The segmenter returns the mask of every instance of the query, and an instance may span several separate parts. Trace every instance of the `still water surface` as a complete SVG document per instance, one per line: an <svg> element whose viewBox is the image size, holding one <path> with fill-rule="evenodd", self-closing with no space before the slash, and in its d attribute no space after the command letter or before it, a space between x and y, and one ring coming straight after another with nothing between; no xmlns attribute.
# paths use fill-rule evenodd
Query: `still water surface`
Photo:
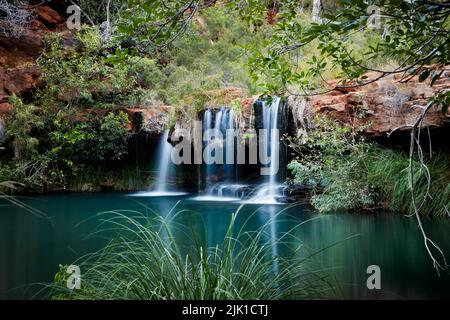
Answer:
<svg viewBox="0 0 450 320"><path fill-rule="evenodd" d="M247 204L240 212L237 219L238 227L250 216L249 222L244 226L247 230L259 228L276 215L269 234L275 238L304 221L311 220L295 230L296 235L303 244L314 251L335 244L320 254L317 261L324 268L332 268L332 275L339 281L344 297L357 299L378 298L398 299L407 298L450 298L450 276L444 273L438 278L425 251L422 239L415 220L398 215L345 213L322 215L312 213L305 206L288 207L281 205L267 205ZM175 219L180 223L191 226L210 247L223 239L232 212L236 211L240 204L233 202L193 201L190 196L154 197L132 197L128 194L112 193L94 194L71 194L20 198L24 202L47 214L48 219L38 217L23 209L0 200L0 299L32 298L36 290L28 285L34 283L51 282L59 264L70 264L83 255L100 249L108 239L91 236L105 215L97 213L110 210L133 210L152 215L152 210L165 216L176 203L177 210L189 209ZM450 220L426 220L425 225L430 235L443 249L450 260ZM369 265L378 265L381 269L381 290L368 290L366 286L366 270Z"/></svg>

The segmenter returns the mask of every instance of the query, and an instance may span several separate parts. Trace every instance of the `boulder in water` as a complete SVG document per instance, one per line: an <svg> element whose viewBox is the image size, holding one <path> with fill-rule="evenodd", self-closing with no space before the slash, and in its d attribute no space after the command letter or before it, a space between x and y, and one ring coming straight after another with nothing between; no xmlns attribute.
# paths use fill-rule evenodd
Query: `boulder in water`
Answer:
<svg viewBox="0 0 450 320"><path fill-rule="evenodd" d="M282 203L293 203L301 201L306 199L309 198L312 189L310 186L302 184L292 184L290 185L289 185L285 188L282 196L278 196L276 197L276 201Z"/></svg>

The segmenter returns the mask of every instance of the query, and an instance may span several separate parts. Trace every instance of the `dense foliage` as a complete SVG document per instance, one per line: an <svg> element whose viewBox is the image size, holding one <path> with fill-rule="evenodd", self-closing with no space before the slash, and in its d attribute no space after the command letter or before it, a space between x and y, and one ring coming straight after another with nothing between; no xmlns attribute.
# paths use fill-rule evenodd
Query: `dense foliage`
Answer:
<svg viewBox="0 0 450 320"><path fill-rule="evenodd" d="M41 109L23 102L18 97L12 97L11 102L15 107L13 112L7 120L7 135L3 145L13 148L13 158L2 162L0 177L1 181L17 181L23 183L25 187L40 190L50 185L62 188L68 188L75 177L88 166L98 166L106 160L119 160L127 153L127 141L129 136L126 124L128 120L127 115L122 112L115 113L109 112L103 117L94 117L72 123L60 112L54 117L50 117Z"/></svg>
<svg viewBox="0 0 450 320"><path fill-rule="evenodd" d="M137 104L142 94L142 88L147 88L153 86L154 73L158 71L153 60L146 58L141 59L131 58L125 63L117 63L112 65L107 58L109 47L102 42L99 29L95 27L85 27L76 34L76 38L70 41L63 39L57 34L48 36L46 40L47 47L37 62L42 66L45 78L45 88L38 93L39 103L54 112L64 109L76 108L80 109L93 108L115 108Z"/></svg>
<svg viewBox="0 0 450 320"><path fill-rule="evenodd" d="M279 20L272 36L267 42L267 46L255 57L253 65L258 74L270 74L272 78L282 79L280 85L295 84L298 92L303 93L317 88L310 85L311 78L337 68L342 78L342 85L353 79L357 79L357 85L361 85L395 73L402 74L404 82L419 73L421 81L431 77L434 82L442 75L442 67L448 65L450 55L448 51L449 15L448 4L442 1L433 1L419 0L415 1L395 0L346 0L336 1L338 7L325 9L319 21L306 24L299 13L296 1L278 1L280 10ZM356 50L351 46L358 34L372 38L363 51ZM375 67L380 58L387 64L390 60L396 65ZM261 8L267 7L266 1L252 1ZM299 61L300 68L292 68L293 57ZM369 79L365 75L369 71L374 71L377 75ZM304 55L306 47L315 53L308 57ZM267 89L277 89L283 91L283 87L276 88L271 83ZM259 10L252 8L254 12Z"/></svg>
<svg viewBox="0 0 450 320"><path fill-rule="evenodd" d="M352 210L359 210L386 209L402 213L414 213L409 191L407 171L408 163L408 156L404 151L384 148L372 142L364 141L358 134L357 130L348 126L343 126L326 118L317 118L316 123L316 129L308 137L305 145L291 139L293 146L301 155L287 166L294 174L293 182L309 185L313 187L312 203L320 212L330 212ZM450 163L445 155L441 156L437 155L427 162L427 169L420 165L418 161L414 161L414 186L416 190L417 200L421 205L421 213L425 215L447 216L450 205ZM426 178L429 173L433 182L429 187Z"/></svg>
<svg viewBox="0 0 450 320"><path fill-rule="evenodd" d="M224 6L202 8L201 14L185 30L182 37L178 37L162 48L148 48L150 54L156 58L159 73L154 75L153 80L154 86L146 92L153 105L160 103L177 106L188 105L199 105L198 97L205 97L209 91L229 86L238 87L251 94L257 93L257 89L246 66L248 58L246 51L247 46L259 47L263 40L270 31L267 27L256 33L241 20L237 13ZM118 50L110 56L110 61L123 61L122 59L131 55L122 55L123 51ZM124 34L119 33L118 39L129 36L129 32ZM126 52L129 50L121 48ZM140 19L138 15L135 19Z"/></svg>
<svg viewBox="0 0 450 320"><path fill-rule="evenodd" d="M222 2L235 11L252 27L257 29L267 20L276 21L272 36L265 41L263 48L254 47L251 64L256 76L265 75L267 79L265 83L269 92L285 92L287 84L295 84L296 91L301 93L318 87L311 85L311 80L330 70L338 70L343 79L343 83L353 79L359 79L358 85L395 73L403 73L405 81L412 75L420 74L421 81L431 76L434 82L441 76L440 68L449 63L448 42L449 25L448 18L450 13L446 1L366 0L351 1L347 0L330 1L322 5L323 12L310 23L303 16L304 5L296 1L284 0L273 2L262 0L245 1L231 0ZM173 43L187 29L189 24L202 9L202 1L180 1L170 5L157 2L130 1L127 12L119 28L119 37L133 40L133 49L139 52L160 51ZM362 52L352 45L360 36L372 38ZM386 62L389 58L397 65L393 67L379 66L376 62L381 58ZM366 71L374 71L379 74L373 79L365 79Z"/></svg>
<svg viewBox="0 0 450 320"><path fill-rule="evenodd" d="M81 30L74 39L68 41L57 34L50 34L46 40L47 47L38 60L44 74L45 83L32 98L26 101L14 96L9 101L14 106L13 111L7 120L7 135L3 145L13 150L13 159L3 159L1 179L20 181L25 187L38 190L51 186L64 189L69 188L79 175L89 171L91 167L104 167L105 163L123 159L127 152L127 143L129 136L127 127L128 119L127 115L118 109L133 102L139 94L137 72L148 60L144 60L130 67L121 64L112 66L108 64L102 52L103 48L98 28L86 27ZM83 174L88 184L93 178ZM102 174L98 172L93 177Z"/></svg>

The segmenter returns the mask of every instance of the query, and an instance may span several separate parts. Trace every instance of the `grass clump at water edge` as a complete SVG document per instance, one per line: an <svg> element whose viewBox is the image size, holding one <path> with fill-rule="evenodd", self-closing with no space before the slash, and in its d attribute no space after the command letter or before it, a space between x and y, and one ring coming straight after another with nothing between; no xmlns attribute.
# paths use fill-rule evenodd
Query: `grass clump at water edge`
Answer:
<svg viewBox="0 0 450 320"><path fill-rule="evenodd" d="M291 230L274 240L267 231L270 221L256 231L243 231L243 226L238 231L235 224L240 207L236 214L232 214L225 236L216 246L206 248L196 239L191 237L184 226L176 227L164 217L149 218L142 215L138 217L130 217L130 212L114 212L114 217L106 221L114 227L108 229L117 232L117 236L99 251L80 259L76 264L82 271L81 290L68 290L66 284L69 275L64 267L56 274L54 283L46 287L52 299L111 299L174 300L271 299L319 299L337 297L337 291L333 283L324 270L315 271L312 264L314 254L300 255L299 251L305 249L294 236ZM289 248L290 254L285 256L273 254L273 244ZM188 239L190 244L186 248L178 243L189 243L178 240L174 234L174 229Z"/></svg>

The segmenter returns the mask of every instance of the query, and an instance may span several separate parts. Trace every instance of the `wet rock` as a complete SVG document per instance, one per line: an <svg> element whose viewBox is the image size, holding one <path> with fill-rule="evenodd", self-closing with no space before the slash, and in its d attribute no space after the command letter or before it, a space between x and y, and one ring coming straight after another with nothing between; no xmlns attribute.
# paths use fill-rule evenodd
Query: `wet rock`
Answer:
<svg viewBox="0 0 450 320"><path fill-rule="evenodd" d="M309 198L312 188L309 186L302 184L290 184L284 189L283 196L280 196L276 197L276 201L282 203L293 203L301 201L304 201Z"/></svg>
<svg viewBox="0 0 450 320"><path fill-rule="evenodd" d="M170 106L155 106L157 107L141 108L127 108L123 110L128 114L129 120L129 127L132 132L143 132L150 135L159 135L163 133L167 126L170 110L174 108Z"/></svg>
<svg viewBox="0 0 450 320"><path fill-rule="evenodd" d="M100 190L103 191L107 192L110 191L114 191L115 187L115 184L113 180L111 178L100 183Z"/></svg>
<svg viewBox="0 0 450 320"><path fill-rule="evenodd" d="M312 189L310 186L302 184L291 184L286 187L284 191L284 194L288 196L308 196L310 193Z"/></svg>
<svg viewBox="0 0 450 320"><path fill-rule="evenodd" d="M296 197L280 196L278 196L274 199L279 203L288 204L298 202L299 200L301 200Z"/></svg>

